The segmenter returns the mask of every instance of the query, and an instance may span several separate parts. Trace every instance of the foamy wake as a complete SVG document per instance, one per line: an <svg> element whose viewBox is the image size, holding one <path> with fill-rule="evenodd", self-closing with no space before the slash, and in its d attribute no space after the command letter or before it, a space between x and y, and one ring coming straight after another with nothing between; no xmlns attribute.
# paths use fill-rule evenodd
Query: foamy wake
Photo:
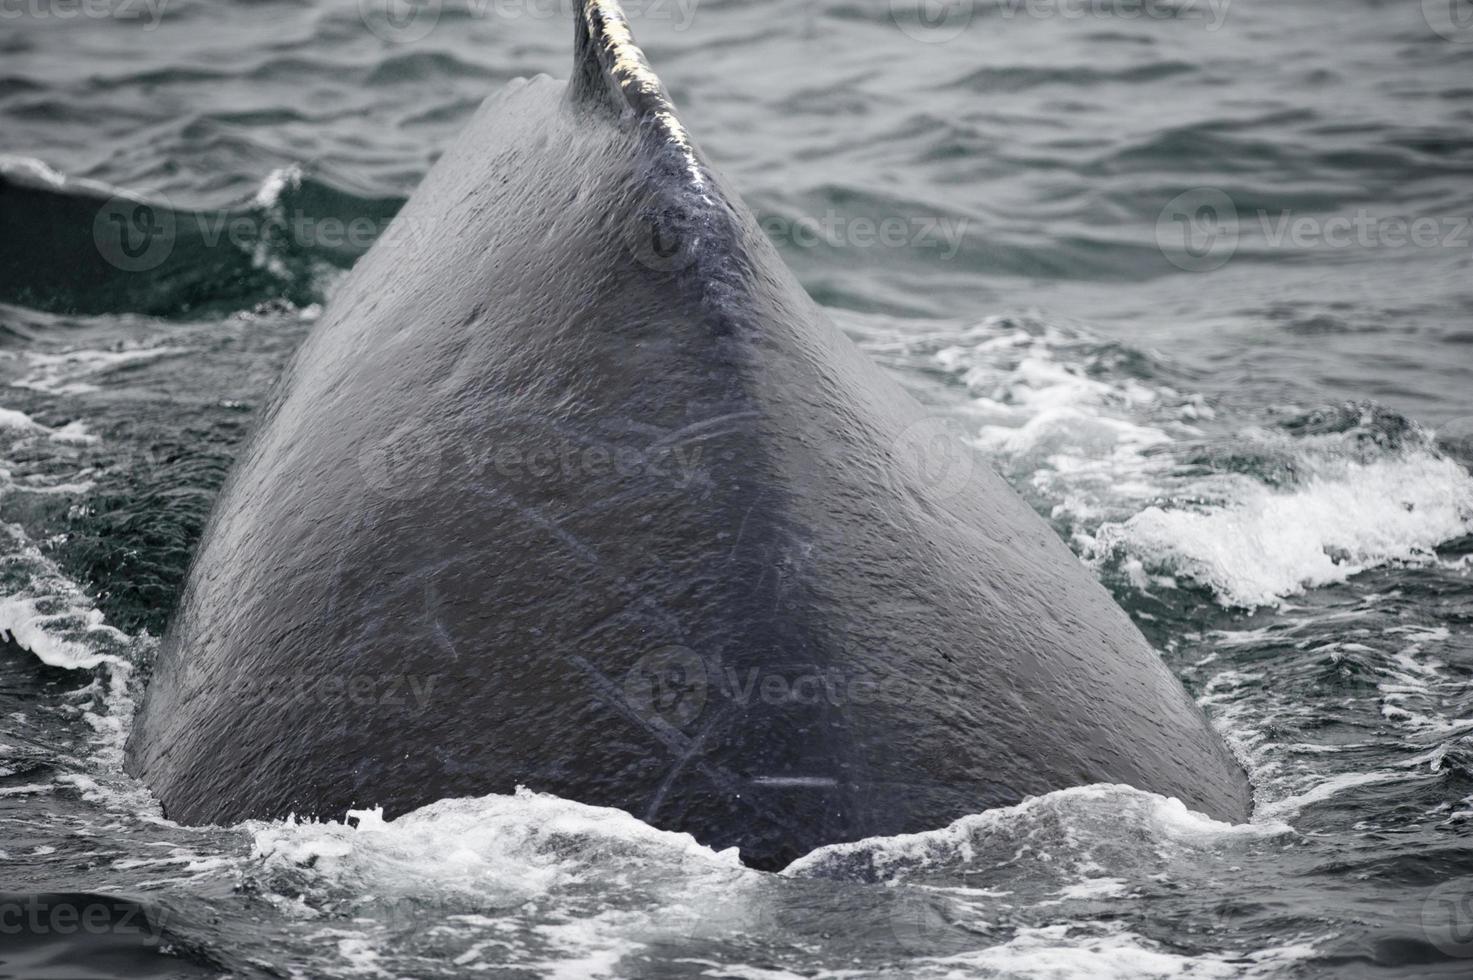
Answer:
<svg viewBox="0 0 1473 980"><path fill-rule="evenodd" d="M354 811L344 822L254 822L244 825L254 844L242 871L249 883L349 964L392 976L415 956L433 956L469 969L514 965L557 976L629 976L678 949L730 976L749 975L726 944L742 936L796 949L811 944L812 888L825 878L867 883L849 913L857 934L875 933L911 976L992 975L1051 978L1245 976L1310 954L1307 948L1186 957L1124 928L1111 906L1164 878L1220 874L1251 847L1293 831L1282 823L1226 824L1192 812L1178 801L1122 786L1098 785L1065 790L964 818L937 830L820 848L775 877L741 867L734 851L714 852L685 835L655 829L625 813L530 792L440 801L390 821L375 811ZM407 934L427 936L424 946L406 947Z"/></svg>
<svg viewBox="0 0 1473 980"><path fill-rule="evenodd" d="M1021 929L1008 943L978 951L933 960L912 974L923 977L987 977L1047 980L1167 980L1178 977L1211 980L1280 976L1289 965L1314 955L1308 943L1252 951L1236 956L1187 956L1161 948L1117 923L1094 923L1086 925L1056 925Z"/></svg>
<svg viewBox="0 0 1473 980"><path fill-rule="evenodd" d="M519 788L516 794L441 800L387 822L380 809L348 811L343 821L297 821L249 822L243 826L253 835L253 856L268 870L305 870L326 883L371 887L379 894L426 894L447 891L479 896L497 903L523 901L574 881L592 864L659 864L740 869L735 850L716 852L697 843L690 835L659 830L618 809L586 805Z"/></svg>
<svg viewBox="0 0 1473 980"><path fill-rule="evenodd" d="M1364 570L1393 562L1424 562L1433 559L1435 546L1473 530L1473 481L1460 465L1418 449L1403 456L1370 462L1334 461L1311 463L1314 471L1302 484L1288 491L1277 491L1244 477L1229 503L1203 506L1151 506L1125 521L1102 524L1087 551L1098 560L1121 555L1161 574L1179 575L1211 589L1223 603L1248 607L1272 604L1303 589L1340 582Z"/></svg>
<svg viewBox="0 0 1473 980"><path fill-rule="evenodd" d="M50 457L66 456L68 452L97 444L99 440L82 421L76 420L55 428L42 425L22 411L0 407L0 497L15 493L62 494L84 495L92 486L90 470L83 463L70 473L60 466L20 466L10 460L20 456L31 459L39 455Z"/></svg>
<svg viewBox="0 0 1473 980"><path fill-rule="evenodd" d="M976 442L1017 480L1025 480L1072 536L1076 549L1091 563L1118 569L1142 589L1172 588L1186 582L1209 589L1224 606L1268 606L1307 588L1328 585L1387 562L1429 562L1437 545L1473 531L1473 479L1463 467L1439 453L1430 435L1403 420L1393 437L1383 438L1388 414L1372 406L1337 409L1347 416L1340 427L1305 435L1274 426L1232 426L1205 400L1154 379L1165 372L1145 358L1076 329L1025 319L992 318L970 328L934 350L933 360L968 389Z"/></svg>
<svg viewBox="0 0 1473 980"><path fill-rule="evenodd" d="M1039 842L1039 828L1046 828L1050 850L1035 857L1041 864L1057 864L1048 871L1065 875L1058 887L1069 885L1069 875L1086 875L1118 862L1127 870L1121 849L1105 857L1092 849L1098 844L1107 849L1129 847L1129 841L1146 842L1158 860L1164 849L1206 847L1237 839L1272 837L1293 832L1288 825L1275 821L1235 824L1218 821L1189 809L1180 801L1123 785L1095 784L1052 792L1013 806L983 811L934 830L822 847L791 864L783 874L800 877L837 877L892 881L941 870L953 872L973 867L985 867L1001 856L1013 864L1020 840Z"/></svg>
<svg viewBox="0 0 1473 980"><path fill-rule="evenodd" d="M71 696L62 711L81 716L94 731L93 755L100 766L115 769L120 763L134 706L131 682L134 666L154 641L146 635L135 637L109 626L84 590L57 567L19 524L0 522L0 638L10 641L49 667L93 673L92 680ZM99 441L80 420L52 429L15 410L0 408L0 438L5 460L32 455L46 442L52 446L46 458L54 464ZM49 465L34 473L19 474L0 467L0 498L23 494L84 496L92 485L85 457L75 460L78 470L71 472Z"/></svg>
<svg viewBox="0 0 1473 980"><path fill-rule="evenodd" d="M699 930L713 901L733 901L760 875L741 866L734 850L716 853L687 835L657 830L621 810L591 806L520 789L514 794L437 801L391 821L378 810L351 811L342 822L256 821L242 825L254 842L242 874L284 914L305 924L309 941L329 944L348 967L395 977L423 958L453 965L467 973L516 967L544 976L599 977L631 975L620 963L655 943L685 940Z"/></svg>
<svg viewBox="0 0 1473 980"><path fill-rule="evenodd" d="M116 371L189 353L188 349L164 344L135 343L108 350L78 349L54 353L35 351L23 355L23 372L8 382L12 387L24 388L51 394L81 394L98 391L109 375Z"/></svg>

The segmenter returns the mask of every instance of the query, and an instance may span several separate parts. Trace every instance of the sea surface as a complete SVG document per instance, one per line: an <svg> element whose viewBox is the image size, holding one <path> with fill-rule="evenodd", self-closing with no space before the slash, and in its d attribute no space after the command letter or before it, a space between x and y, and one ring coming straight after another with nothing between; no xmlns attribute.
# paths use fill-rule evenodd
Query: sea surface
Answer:
<svg viewBox="0 0 1473 980"><path fill-rule="evenodd" d="M803 284L850 336L987 455L1129 611L1252 774L1257 803L1252 823L1221 824L1153 794L1115 785L1069 789L914 835L824 848L770 874L619 813L533 793L442 801L390 822L369 810L337 823L180 828L119 767L131 715L210 503L269 386L339 283L485 96L519 75L569 73L573 17L567 0L17 0L0 5L0 950L0 977L981 977L1465 977L1473 975L1473 36L1469 0L925 0L642 0L628 4L634 29L704 151L757 213Z"/></svg>

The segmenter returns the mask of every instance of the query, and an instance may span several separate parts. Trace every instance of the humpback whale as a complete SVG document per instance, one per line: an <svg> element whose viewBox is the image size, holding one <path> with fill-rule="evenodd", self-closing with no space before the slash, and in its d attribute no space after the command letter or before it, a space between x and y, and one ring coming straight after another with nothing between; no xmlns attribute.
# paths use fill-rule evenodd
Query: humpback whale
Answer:
<svg viewBox="0 0 1473 980"><path fill-rule="evenodd" d="M383 807L389 818L442 798L530 790L616 808L719 849L734 846L749 866L775 869L820 845L934 828L965 815L1082 783L1122 783L1174 797L1217 819L1245 820L1251 797L1244 771L1143 636L1038 514L837 329L797 283L744 205L693 141L613 0L584 0L576 14L574 71L565 84L540 75L492 95L346 280L277 383L214 506L127 743L127 771L147 782L169 818L192 825L295 815L340 819L349 808Z"/></svg>

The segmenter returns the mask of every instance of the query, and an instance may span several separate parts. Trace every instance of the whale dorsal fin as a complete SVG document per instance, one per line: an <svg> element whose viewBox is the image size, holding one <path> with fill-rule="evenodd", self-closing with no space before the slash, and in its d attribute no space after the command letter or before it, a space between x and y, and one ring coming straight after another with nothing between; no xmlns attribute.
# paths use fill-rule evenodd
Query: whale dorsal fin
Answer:
<svg viewBox="0 0 1473 980"><path fill-rule="evenodd" d="M569 99L574 103L602 108L646 127L683 157L691 178L698 188L706 183L693 144L661 82L634 41L627 19L617 0L581 0L575 27L574 66L569 85Z"/></svg>

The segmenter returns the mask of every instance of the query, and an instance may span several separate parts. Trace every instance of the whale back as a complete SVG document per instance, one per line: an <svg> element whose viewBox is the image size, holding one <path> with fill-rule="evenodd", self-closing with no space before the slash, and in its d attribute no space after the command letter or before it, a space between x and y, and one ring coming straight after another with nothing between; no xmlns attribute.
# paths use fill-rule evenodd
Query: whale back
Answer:
<svg viewBox="0 0 1473 980"><path fill-rule="evenodd" d="M573 80L516 82L488 100L344 283L278 383L215 506L128 745L128 770L148 781L170 818L189 824L304 815L340 819L349 807L383 806L390 817L441 798L530 789L613 807L773 868L825 843L932 828L965 814L1076 784L1113 781L1168 794L1220 819L1245 818L1247 779L1183 689L1107 593L1021 498L842 335L795 281L743 205L691 141L612 3L589 1L581 12Z"/></svg>

